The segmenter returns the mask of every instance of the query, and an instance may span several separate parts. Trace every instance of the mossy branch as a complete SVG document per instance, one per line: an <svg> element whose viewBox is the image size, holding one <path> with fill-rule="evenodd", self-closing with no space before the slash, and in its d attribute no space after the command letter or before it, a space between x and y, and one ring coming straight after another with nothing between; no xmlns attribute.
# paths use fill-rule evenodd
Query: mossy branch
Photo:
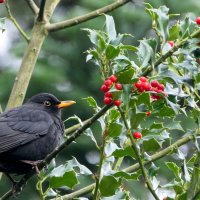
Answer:
<svg viewBox="0 0 200 200"><path fill-rule="evenodd" d="M112 11L122 6L130 1L131 0L119 0L111 4L96 10L81 16L76 17L72 19L67 20L60 22L52 24L47 24L47 26L46 27L49 32L57 31L63 29L74 26L89 20L95 18L104 13L107 13Z"/></svg>

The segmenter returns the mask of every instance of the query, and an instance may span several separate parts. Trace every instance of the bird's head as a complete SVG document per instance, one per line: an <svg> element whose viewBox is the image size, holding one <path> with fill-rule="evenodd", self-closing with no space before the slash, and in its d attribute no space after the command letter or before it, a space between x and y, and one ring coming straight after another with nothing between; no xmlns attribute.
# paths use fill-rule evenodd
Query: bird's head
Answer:
<svg viewBox="0 0 200 200"><path fill-rule="evenodd" d="M49 112L60 113L60 110L63 108L70 106L75 103L77 102L69 100L67 101L61 101L57 99L54 95L47 93L40 93L38 94L33 96L28 100L26 104L30 104L34 106L36 109L36 107L40 109L45 110Z"/></svg>

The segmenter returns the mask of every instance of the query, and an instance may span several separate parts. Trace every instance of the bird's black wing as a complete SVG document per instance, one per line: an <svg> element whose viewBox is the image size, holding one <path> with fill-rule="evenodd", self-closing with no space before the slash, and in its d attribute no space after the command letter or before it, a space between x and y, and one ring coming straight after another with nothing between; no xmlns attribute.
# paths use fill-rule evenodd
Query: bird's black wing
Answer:
<svg viewBox="0 0 200 200"><path fill-rule="evenodd" d="M47 134L49 130L54 123L53 120L49 114L44 111L38 110L34 110L23 106L9 111L0 115L0 153L2 153L13 149L21 145L23 145L42 136Z"/></svg>

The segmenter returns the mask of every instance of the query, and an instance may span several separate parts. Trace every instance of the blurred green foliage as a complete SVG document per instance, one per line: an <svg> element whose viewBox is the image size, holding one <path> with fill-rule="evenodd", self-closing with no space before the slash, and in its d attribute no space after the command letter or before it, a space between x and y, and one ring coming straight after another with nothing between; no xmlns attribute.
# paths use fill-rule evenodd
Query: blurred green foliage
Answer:
<svg viewBox="0 0 200 200"><path fill-rule="evenodd" d="M91 63L86 63L86 56L85 52L90 48L90 43L88 38L86 32L81 30L82 28L101 29L104 25L104 17L100 16L97 18L73 27L54 33L50 33L43 46L26 95L27 98L39 92L49 92L54 94L60 99L69 99L77 101L76 105L66 110L63 114L63 119L75 114L84 120L91 116L92 109L88 109L87 105L83 98L90 96L94 97L101 106L102 104L102 93L98 91L102 82L99 75L99 69ZM144 2L136 0L110 13L114 17L118 33L130 33L135 37L127 39L127 44L135 45L138 40L153 34L150 30L151 25L151 21L144 9ZM96 1L86 0L80 0L76 1L68 0L60 3L54 14L54 22L80 15L114 2L109 0L100 0ZM145 1L157 8L161 5L165 5L170 8L170 13L179 13L183 15L189 15L193 17L200 15L200 3L196 0L158 0ZM4 109L10 93L15 77L18 68L20 64L20 62L12 63L12 66L0 59L0 104ZM84 164L90 168L91 166L86 158L86 152L96 153L93 151L94 145L83 135L78 141L78 145L73 144L62 153L58 161L71 159L71 156L75 156L80 163ZM15 17L25 30L29 33L34 19L32 14L24 0L11 1L11 9ZM13 57L21 60L26 47L26 43L17 32L17 35L10 35L10 40L12 45L8 53ZM35 190L36 178L33 178L31 184L28 184L20 196L20 200L26 200L28 195L28 200L35 200L39 199ZM0 184L0 196L11 187L4 176ZM6 16L5 8L0 4L0 17ZM146 192L139 195L141 199L146 199ZM136 187L137 183L131 183L126 187ZM71 121L66 123L67 126L72 125ZM169 173L166 168L163 173ZM178 20L178 17L174 17L174 20ZM98 127L95 132L98 134ZM0 43L1 52L5 50L1 48ZM7 29L4 33L7 34Z"/></svg>

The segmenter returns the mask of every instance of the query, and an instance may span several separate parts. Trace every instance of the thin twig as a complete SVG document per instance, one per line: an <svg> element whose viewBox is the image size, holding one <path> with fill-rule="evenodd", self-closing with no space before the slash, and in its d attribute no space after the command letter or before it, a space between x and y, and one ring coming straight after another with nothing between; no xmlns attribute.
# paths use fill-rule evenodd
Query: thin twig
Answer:
<svg viewBox="0 0 200 200"><path fill-rule="evenodd" d="M11 12L8 0L6 0L5 3L6 8L8 13L8 19L10 19L18 30L23 37L27 42L29 42L29 38L20 26L16 20L13 16Z"/></svg>
<svg viewBox="0 0 200 200"><path fill-rule="evenodd" d="M37 15L39 11L39 8L38 7L33 0L26 0L27 3L30 8L35 15Z"/></svg>
<svg viewBox="0 0 200 200"><path fill-rule="evenodd" d="M200 152L197 152L197 154L196 158L194 162L194 165L192 174L190 182L190 185L187 192L187 198L190 199L195 200L196 198L199 194L197 193L200 193L199 188L200 190L199 186L200 176L199 172L200 164Z"/></svg>
<svg viewBox="0 0 200 200"><path fill-rule="evenodd" d="M80 128L75 131L67 140L58 147L51 153L38 165L38 169L43 169L47 164L51 162L51 160L57 156L57 155L77 138L88 128L103 115L105 114L107 110L109 110L112 106L113 105L108 105L106 106L105 106L97 113L85 124ZM28 180L29 179L36 173L36 170L34 169L33 168L30 172L23 176L21 180L15 185L16 190L23 187ZM10 190L0 198L0 200L5 200L14 195L13 192L12 188L11 190Z"/></svg>
<svg viewBox="0 0 200 200"><path fill-rule="evenodd" d="M167 155L174 153L174 149L176 149L181 146L187 143L195 138L195 136L193 135L188 135L178 140L177 141L166 148L152 155L149 160L144 161L143 164L143 165L147 165L153 162L166 156ZM85 191L83 187L82 189L76 191L70 194L69 194L62 196L62 200L71 200L73 196L73 198L75 198L83 195L82 191ZM133 165L126 168L121 171L123 171L127 173L131 173L136 171L140 169L140 167L139 163L137 163ZM95 185L96 184L91 184L91 185L84 187L87 188L87 193L91 192L94 189ZM51 200L61 200L61 198L55 198Z"/></svg>
<svg viewBox="0 0 200 200"><path fill-rule="evenodd" d="M96 183L94 192L94 196L93 198L94 200L98 200L99 198L99 193L98 193L100 181L101 179L101 175L103 163L105 157L104 154L105 147L107 134L107 129L106 129L103 134L102 141L102 146L100 152L100 159L99 164L98 171L96 175Z"/></svg>
<svg viewBox="0 0 200 200"><path fill-rule="evenodd" d="M143 162L140 154L137 148L136 142L133 137L131 133L131 131L125 116L124 113L120 107L118 109L121 115L123 121L126 128L128 137L129 137L132 144L132 147L136 155L136 159L137 159L141 169L142 174L144 178L148 188L156 200L159 200L159 198L155 192L155 190L154 190L150 180L149 179Z"/></svg>
<svg viewBox="0 0 200 200"><path fill-rule="evenodd" d="M174 51L175 52L189 40L189 39L197 37L200 33L200 29L199 29L193 33L189 36L178 42L174 44L174 47L172 48L167 52L163 55L159 57L159 59L155 62L154 66L154 70L156 68L162 63L169 57L173 55ZM153 71L153 67L151 66L150 66L140 75L145 76L146 76Z"/></svg>
<svg viewBox="0 0 200 200"><path fill-rule="evenodd" d="M78 24L82 23L91 19L95 18L104 13L107 13L112 11L122 6L130 1L131 0L119 0L111 4L96 10L91 12L84 15L79 16L71 19L55 23L51 24L47 24L46 27L49 32L57 31L63 29L68 28L66 27L71 27Z"/></svg>
<svg viewBox="0 0 200 200"><path fill-rule="evenodd" d="M66 129L65 130L64 135L65 133L65 136L71 135L71 134L83 125L87 123L87 122L91 120L91 118L88 119L82 122L82 124L79 123L72 126Z"/></svg>
<svg viewBox="0 0 200 200"><path fill-rule="evenodd" d="M44 20L44 13L46 0L41 0L39 12L37 20L38 21L40 22Z"/></svg>
<svg viewBox="0 0 200 200"><path fill-rule="evenodd" d="M70 194L64 195L66 196L57 197L51 200L71 200L77 197L82 196L89 193L94 189L95 185L95 184L96 183L92 184L81 189L74 192Z"/></svg>

